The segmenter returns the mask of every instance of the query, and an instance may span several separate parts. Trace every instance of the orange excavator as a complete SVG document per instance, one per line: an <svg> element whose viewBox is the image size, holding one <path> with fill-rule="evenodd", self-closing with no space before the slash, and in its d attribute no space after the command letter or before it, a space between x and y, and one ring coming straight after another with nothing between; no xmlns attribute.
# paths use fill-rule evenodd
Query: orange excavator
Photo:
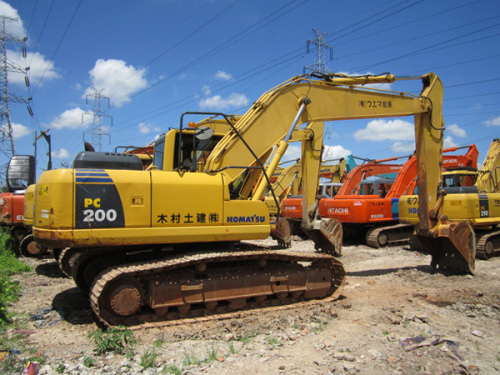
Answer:
<svg viewBox="0 0 500 375"><path fill-rule="evenodd" d="M397 158L383 159L377 160L356 166L346 177L336 195L365 194L365 191L359 189L365 189L365 185L360 183L364 180L373 176L379 176L386 179L387 183L395 178L402 166L401 164L387 164L387 162L396 160ZM302 218L302 213L303 209L301 196L292 197L282 200L282 216L289 221L292 233L297 234L301 233L299 228ZM327 219L328 215L322 215L322 217ZM335 218L341 221L340 218ZM340 211L338 214L342 214Z"/></svg>
<svg viewBox="0 0 500 375"><path fill-rule="evenodd" d="M30 155L16 155L11 158L7 167L6 179L7 183L8 191L0 194L0 226L8 227L10 235L19 241L26 235L27 231L23 224L24 214L24 210L25 190L29 185L34 183L35 177L34 157Z"/></svg>
<svg viewBox="0 0 500 375"><path fill-rule="evenodd" d="M414 191L416 186L417 168L416 156L412 156L401 168L395 179L391 181L386 177L378 176L370 178L365 177L353 188L352 178L350 184L346 183L346 187L333 198L321 199L319 203L319 213L322 218L334 218L342 222L345 235L351 233L366 233L366 242L369 246L377 248L393 244L408 243L413 232L413 226L406 224L399 224L398 204L400 196ZM458 148L456 147L443 150L443 153L455 152L460 149L468 149L464 155L443 155L442 162L444 170L454 170L458 168L477 168L478 151L475 145ZM358 182L361 168L357 171L357 175L354 183Z"/></svg>
<svg viewBox="0 0 500 375"><path fill-rule="evenodd" d="M270 190L274 191L274 195L277 199L278 203L285 199L289 194L294 195L298 195L301 189L302 175L302 164L299 158L296 163L285 168L283 170L272 185ZM326 164L327 160L322 164L319 173L319 177L328 179L333 183L339 183L343 177L346 167L346 161L343 159L329 160L330 161L338 161L338 164ZM274 198L268 191L264 199L269 209L271 215L275 215L279 212L278 207Z"/></svg>

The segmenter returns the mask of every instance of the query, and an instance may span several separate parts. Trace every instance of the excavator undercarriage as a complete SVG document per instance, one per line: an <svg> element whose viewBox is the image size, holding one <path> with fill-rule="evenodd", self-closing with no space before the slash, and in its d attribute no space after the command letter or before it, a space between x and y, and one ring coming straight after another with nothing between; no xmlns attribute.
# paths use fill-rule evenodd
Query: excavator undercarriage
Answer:
<svg viewBox="0 0 500 375"><path fill-rule="evenodd" d="M92 308L104 325L135 325L151 322L167 321L171 319L188 318L222 313L249 308L275 306L299 302L304 300L329 296L338 297L342 289L345 276L343 268L335 258L320 254L307 254L270 250L257 250L253 247L245 252L245 246L241 245L241 250L218 252L206 251L202 252L186 253L163 260L136 263L108 269L99 275L92 287L90 296Z"/></svg>

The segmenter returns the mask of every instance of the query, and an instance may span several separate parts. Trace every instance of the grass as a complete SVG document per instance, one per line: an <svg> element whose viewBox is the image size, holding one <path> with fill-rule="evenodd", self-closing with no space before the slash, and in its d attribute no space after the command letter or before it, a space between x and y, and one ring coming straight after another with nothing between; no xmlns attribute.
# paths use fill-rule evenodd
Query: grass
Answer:
<svg viewBox="0 0 500 375"><path fill-rule="evenodd" d="M90 356L85 356L83 360L83 362L84 366L88 368L96 365L96 362L94 358Z"/></svg>
<svg viewBox="0 0 500 375"><path fill-rule="evenodd" d="M165 373L177 375L181 375L182 374L182 370L180 369L175 365L172 364L167 366L163 369L163 373Z"/></svg>
<svg viewBox="0 0 500 375"><path fill-rule="evenodd" d="M159 349L160 347L161 349L165 342L165 339L161 336L159 336L154 342L154 347Z"/></svg>
<svg viewBox="0 0 500 375"><path fill-rule="evenodd" d="M257 332L253 330L250 332L238 337L237 341L241 342L243 345L243 346L249 343L253 337L257 336Z"/></svg>
<svg viewBox="0 0 500 375"><path fill-rule="evenodd" d="M267 341L268 345L273 346L277 346L279 343L279 339L274 337L273 338L269 338Z"/></svg>
<svg viewBox="0 0 500 375"><path fill-rule="evenodd" d="M17 273L29 271L30 267L21 262L16 258L14 250L15 242L7 232L5 228L1 228L0 233L0 327L12 323L12 318L8 311L8 306L19 299L20 293L20 289L19 284L11 279L11 276Z"/></svg>
<svg viewBox="0 0 500 375"><path fill-rule="evenodd" d="M12 280L13 275L31 270L31 268L20 261L16 258L15 251L16 242L12 238L7 232L6 228L0 228L0 349L7 350L17 349L23 352L27 350L23 346L21 337L7 335L7 330L12 329L21 328L18 321L14 319L14 314L9 310L9 306L18 300L20 295L20 287L17 281ZM29 358L25 358L21 360L16 356L7 355L4 361L0 361L0 374L5 374L22 373L22 372L27 361L33 361L41 363L46 363L46 358L35 355Z"/></svg>
<svg viewBox="0 0 500 375"><path fill-rule="evenodd" d="M216 346L212 345L208 350L207 348L207 357L205 361L207 363L213 362L217 360L219 348Z"/></svg>
<svg viewBox="0 0 500 375"><path fill-rule="evenodd" d="M326 327L328 324L327 322L321 321L317 326L313 328L313 333L318 333L324 331Z"/></svg>
<svg viewBox="0 0 500 375"><path fill-rule="evenodd" d="M89 338L93 339L96 345L96 349L95 350L96 354L101 355L110 352L117 354L124 354L135 345L136 342L132 332L127 328L119 326L110 328L105 331L101 330L97 330L89 334Z"/></svg>
<svg viewBox="0 0 500 375"><path fill-rule="evenodd" d="M142 355L140 361L140 366L144 368L145 369L153 367L155 363L156 358L160 355L154 351L150 351L146 349L146 350Z"/></svg>
<svg viewBox="0 0 500 375"><path fill-rule="evenodd" d="M182 364L185 366L198 365L201 363L201 360L200 360L192 354L187 353L184 355L184 359Z"/></svg>
<svg viewBox="0 0 500 375"><path fill-rule="evenodd" d="M58 374L63 374L65 372L66 368L65 364L61 363L59 363L56 368L57 369L55 369Z"/></svg>

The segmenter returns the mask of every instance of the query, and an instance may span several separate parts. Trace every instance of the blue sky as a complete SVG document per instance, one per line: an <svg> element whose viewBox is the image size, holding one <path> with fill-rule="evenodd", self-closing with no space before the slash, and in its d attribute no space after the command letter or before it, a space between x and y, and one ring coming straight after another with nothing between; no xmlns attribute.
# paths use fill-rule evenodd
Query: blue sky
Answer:
<svg viewBox="0 0 500 375"><path fill-rule="evenodd" d="M180 115L186 111L218 111L228 113L244 113L262 93L284 81L303 72L303 67L315 64L314 48L306 54L306 41L315 38L313 27L321 34L326 33L325 41L333 47L333 60L328 60L328 68L335 73L359 74L391 72L397 76L420 75L434 70L444 83L445 146L463 146L474 142L479 148L482 161L493 138L500 135L500 2L496 0L409 0L405 1L325 0L141 0L0 0L0 14L19 19L6 25L8 32L20 38L27 36L27 56L22 58L20 44L7 43L7 58L22 67L29 66L29 90L21 73L9 73L9 90L19 96L32 97L31 107L35 116L30 116L24 104L10 103L17 154L33 154L34 132L50 129L54 168L70 164L76 154L83 149L83 140L90 141L95 92L111 100L101 100L102 126L109 135L101 138L103 152L122 145L147 145L158 134L179 126ZM369 158L381 158L411 154L413 147L413 119L382 120L330 123L326 128L325 140L329 159L349 154ZM38 143L38 176L47 163L47 146L42 138ZM392 87L418 93L421 87L418 81ZM293 147L287 157L296 157L297 149Z"/></svg>

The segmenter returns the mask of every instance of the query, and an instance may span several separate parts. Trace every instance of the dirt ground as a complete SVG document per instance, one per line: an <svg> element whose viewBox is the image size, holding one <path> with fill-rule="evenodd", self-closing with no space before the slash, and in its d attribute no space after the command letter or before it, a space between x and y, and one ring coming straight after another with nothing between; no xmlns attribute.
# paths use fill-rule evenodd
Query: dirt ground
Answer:
<svg viewBox="0 0 500 375"><path fill-rule="evenodd" d="M500 373L500 257L477 262L475 276L449 276L431 271L430 257L409 250L408 246L398 246L382 249L353 244L344 246L341 260L347 272L347 283L340 299L332 302L320 301L313 305L281 311L256 311L239 318L133 331L137 343L134 347L135 356L110 355L98 356L93 353L95 345L88 335L96 329L87 298L75 286L72 280L64 277L53 259L26 260L35 270L19 277L23 293L21 299L11 308L18 313L18 325L8 334L21 336L25 345L35 349L48 360L41 368L40 374L55 374L57 370L70 374L136 373L229 374L495 374ZM312 242L296 239L291 250L314 251ZM156 356L153 367L146 369L139 363L145 358L151 358ZM87 357L95 358L95 365L87 368L82 364ZM268 240L259 243L273 243Z"/></svg>

